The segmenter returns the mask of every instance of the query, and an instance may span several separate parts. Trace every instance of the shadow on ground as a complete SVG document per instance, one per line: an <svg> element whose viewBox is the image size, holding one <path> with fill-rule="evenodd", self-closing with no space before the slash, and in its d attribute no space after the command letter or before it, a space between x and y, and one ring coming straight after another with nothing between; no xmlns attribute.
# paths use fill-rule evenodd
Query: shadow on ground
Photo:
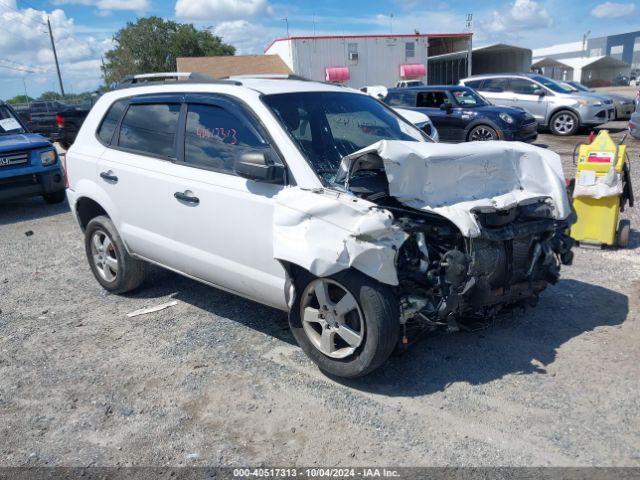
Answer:
<svg viewBox="0 0 640 480"><path fill-rule="evenodd" d="M41 197L33 197L35 198L21 199L5 202L0 202L0 225L7 225L19 222L34 220L62 214L70 211L67 201L57 204L49 205Z"/></svg>
<svg viewBox="0 0 640 480"><path fill-rule="evenodd" d="M546 366L554 362L557 351L563 344L597 327L619 325L626 320L629 309L627 296L602 287L567 278L544 292L537 307L522 313L516 313L479 332L471 333L433 334L424 338L400 357L393 357L383 366L368 376L354 380L332 379L348 387L391 396L417 396L445 390L451 383L462 382L475 385L491 382L506 375L546 374ZM139 298L151 298L164 296L176 292L174 298L216 315L226 318L295 346L285 313L238 297L169 272L158 270L139 292L132 296Z"/></svg>

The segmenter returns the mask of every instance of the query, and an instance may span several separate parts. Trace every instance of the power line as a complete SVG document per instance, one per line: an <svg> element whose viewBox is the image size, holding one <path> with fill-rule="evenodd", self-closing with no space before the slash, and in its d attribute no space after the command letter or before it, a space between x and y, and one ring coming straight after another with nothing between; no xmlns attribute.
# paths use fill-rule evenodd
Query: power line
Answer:
<svg viewBox="0 0 640 480"><path fill-rule="evenodd" d="M27 17L18 17L11 20L16 20L21 23L32 28L36 25L40 27L45 24L34 19ZM23 12L14 7L3 0L0 0L0 4L4 5L19 14L23 16ZM42 33L47 33L40 28L37 29ZM26 23L25 18L30 22L30 24Z"/></svg>

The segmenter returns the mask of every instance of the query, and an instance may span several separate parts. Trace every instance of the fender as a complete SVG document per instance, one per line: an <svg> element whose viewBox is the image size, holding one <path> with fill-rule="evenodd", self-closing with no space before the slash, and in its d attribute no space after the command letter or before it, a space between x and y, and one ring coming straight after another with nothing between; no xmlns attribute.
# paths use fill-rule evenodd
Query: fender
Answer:
<svg viewBox="0 0 640 480"><path fill-rule="evenodd" d="M498 139L501 140L504 138L504 135L501 127L500 127L493 121L486 117L481 117L483 118L476 119L471 122L465 127L464 132L464 141L467 141L468 136L470 131L474 128L479 125L485 125L489 126L495 130L498 135Z"/></svg>

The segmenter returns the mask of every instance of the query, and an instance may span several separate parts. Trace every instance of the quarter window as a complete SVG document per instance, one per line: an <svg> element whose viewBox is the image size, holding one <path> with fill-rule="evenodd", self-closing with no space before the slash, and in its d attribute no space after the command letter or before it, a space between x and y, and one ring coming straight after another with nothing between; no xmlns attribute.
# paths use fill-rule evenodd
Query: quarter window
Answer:
<svg viewBox="0 0 640 480"><path fill-rule="evenodd" d="M98 131L98 136L103 143L110 144L112 138L118 122L124 111L126 105L126 101L120 100L112 104L102 122Z"/></svg>
<svg viewBox="0 0 640 480"><path fill-rule="evenodd" d="M131 104L122 121L119 136L118 146L142 152L165 157L175 158L175 140L180 110L180 104Z"/></svg>
<svg viewBox="0 0 640 480"><path fill-rule="evenodd" d="M233 174L235 158L251 149L267 147L265 143L240 119L222 107L207 105L191 104L188 108L186 127L185 148L185 163L195 166Z"/></svg>

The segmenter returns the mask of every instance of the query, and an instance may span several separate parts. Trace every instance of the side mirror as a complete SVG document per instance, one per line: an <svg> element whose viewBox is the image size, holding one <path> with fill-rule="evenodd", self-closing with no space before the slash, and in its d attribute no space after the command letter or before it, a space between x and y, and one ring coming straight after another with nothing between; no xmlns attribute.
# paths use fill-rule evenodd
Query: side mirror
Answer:
<svg viewBox="0 0 640 480"><path fill-rule="evenodd" d="M453 109L453 105L449 102L445 102L440 105L440 109L449 112L447 111L451 111Z"/></svg>
<svg viewBox="0 0 640 480"><path fill-rule="evenodd" d="M546 95L546 91L543 89L539 88L535 90L534 90L533 94L539 96L544 96Z"/></svg>
<svg viewBox="0 0 640 480"><path fill-rule="evenodd" d="M284 166L275 164L270 157L266 150L253 150L245 153L235 160L234 167L234 171L238 176L259 182L282 184L284 180Z"/></svg>

